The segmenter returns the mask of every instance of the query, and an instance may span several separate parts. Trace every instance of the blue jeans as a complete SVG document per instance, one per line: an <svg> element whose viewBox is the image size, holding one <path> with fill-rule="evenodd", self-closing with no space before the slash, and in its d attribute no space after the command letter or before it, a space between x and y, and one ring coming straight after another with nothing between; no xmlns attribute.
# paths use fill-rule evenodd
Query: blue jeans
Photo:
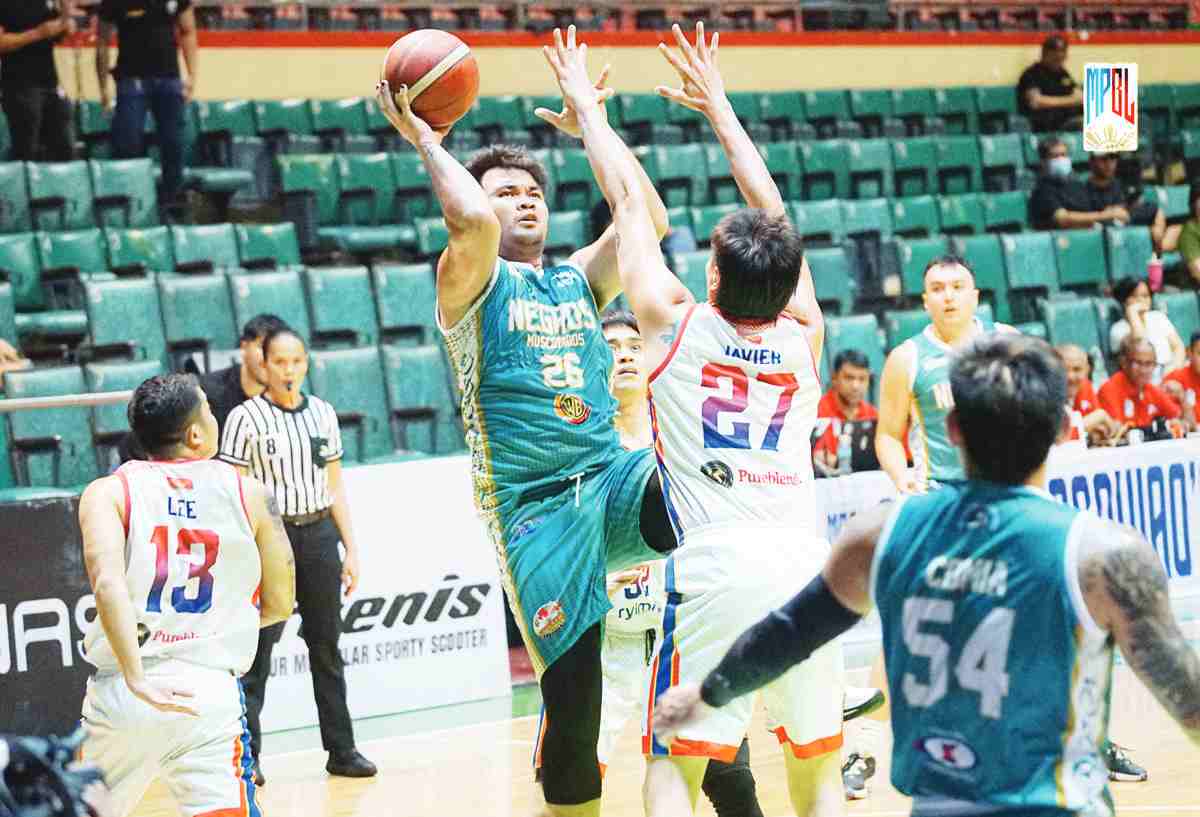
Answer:
<svg viewBox="0 0 1200 817"><path fill-rule="evenodd" d="M141 78L125 78L117 80L117 101L111 131L113 150L116 158L133 158L145 155L144 131L147 109L154 117L163 175L163 195L168 202L172 200L181 192L183 169L183 121L184 99L182 81L177 77L145 77Z"/></svg>

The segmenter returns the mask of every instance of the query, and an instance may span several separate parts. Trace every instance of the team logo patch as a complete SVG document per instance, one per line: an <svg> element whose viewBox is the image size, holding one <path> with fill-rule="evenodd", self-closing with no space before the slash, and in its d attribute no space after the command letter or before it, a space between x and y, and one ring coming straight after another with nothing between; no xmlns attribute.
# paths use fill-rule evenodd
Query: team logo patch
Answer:
<svg viewBox="0 0 1200 817"><path fill-rule="evenodd" d="M917 740L914 747L924 752L935 762L941 765L960 770L965 770L973 768L977 761L976 753L966 744L951 738L937 737L927 737Z"/></svg>
<svg viewBox="0 0 1200 817"><path fill-rule="evenodd" d="M586 421L590 415L591 409L578 395L564 393L556 395L554 402L555 412L560 418L573 425L579 425Z"/></svg>
<svg viewBox="0 0 1200 817"><path fill-rule="evenodd" d="M534 633L541 639L549 636L560 629L566 621L566 614L559 601L553 600L540 607L536 612L533 618L533 625Z"/></svg>
<svg viewBox="0 0 1200 817"><path fill-rule="evenodd" d="M734 482L732 470L724 463L718 460L712 460L701 466L701 473L706 477L717 484L727 488L731 488Z"/></svg>

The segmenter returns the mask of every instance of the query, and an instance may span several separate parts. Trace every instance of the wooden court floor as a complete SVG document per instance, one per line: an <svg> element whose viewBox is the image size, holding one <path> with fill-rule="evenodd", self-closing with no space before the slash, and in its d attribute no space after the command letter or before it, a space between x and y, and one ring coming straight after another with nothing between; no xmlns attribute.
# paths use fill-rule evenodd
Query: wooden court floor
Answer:
<svg viewBox="0 0 1200 817"><path fill-rule="evenodd" d="M398 737L360 741L361 748L381 769L378 777L368 782L329 778L323 770L326 755L318 749L281 753L264 752L264 767L269 779L259 801L269 817L533 817L540 813L528 766L537 718L523 717ZM1150 771L1149 782L1111 784L1119 814L1161 817L1200 815L1200 752L1189 744L1174 723L1124 666L1115 668L1111 736L1131 749L1134 757ZM604 817L641 817L640 789L643 770L638 724L630 723L620 745L626 750L607 770L603 811ZM774 737L766 731L760 711L750 733L752 760L765 817L790 815L779 750ZM897 817L908 814L908 801L888 784L890 733L881 723L876 740L880 766L867 799L846 804L850 817ZM166 790L156 783L136 811L137 817L174 817L178 813ZM704 798L697 814L714 815Z"/></svg>

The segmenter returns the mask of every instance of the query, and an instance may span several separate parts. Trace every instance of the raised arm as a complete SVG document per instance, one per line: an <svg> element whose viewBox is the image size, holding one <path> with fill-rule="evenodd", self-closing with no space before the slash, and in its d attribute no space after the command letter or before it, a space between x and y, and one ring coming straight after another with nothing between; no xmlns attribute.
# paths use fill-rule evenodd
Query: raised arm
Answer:
<svg viewBox="0 0 1200 817"><path fill-rule="evenodd" d="M1106 521L1093 524L1098 541L1084 541L1084 552L1079 565L1079 579L1086 606L1098 626L1109 632L1133 671L1180 726L1194 745L1200 748L1200 657L1188 644L1171 609L1166 575L1159 557L1144 539L1133 530Z"/></svg>
<svg viewBox="0 0 1200 817"><path fill-rule="evenodd" d="M608 123L603 107L599 103L599 93L586 75L586 45L576 45L575 27L570 26L565 45L561 33L556 28L554 48L546 47L544 52L560 86L566 104L576 112L588 157L598 184L612 211L616 238L616 264L625 293L639 321L643 336L647 338L647 364L653 366L666 354L670 346L662 336L675 323L692 300L690 293L665 265L659 245L659 238L646 201L637 163Z"/></svg>
<svg viewBox="0 0 1200 817"><path fill-rule="evenodd" d="M886 360L881 377L879 415L875 441L876 454L881 466L901 493L914 493L921 489L909 472L905 451L904 440L910 420L910 371L913 364L908 345L902 345L891 352Z"/></svg>
<svg viewBox="0 0 1200 817"><path fill-rule="evenodd" d="M251 477L242 477L247 502L262 566L262 575L260 591L260 627L266 627L286 620L291 616L295 603L295 569L294 552L284 525L277 500L258 480Z"/></svg>
<svg viewBox="0 0 1200 817"><path fill-rule="evenodd" d="M184 84L184 96L186 102L194 98L198 81L198 47L197 28L195 20L194 7L189 7L179 15L177 23L177 38L187 71L187 78Z"/></svg>
<svg viewBox="0 0 1200 817"><path fill-rule="evenodd" d="M501 234L501 225L486 194L478 182L440 143L449 130L436 131L413 113L409 102L407 88L401 86L393 96L386 80L381 80L377 86L377 98L382 111L402 137L416 148L428 172L449 233L448 247L439 260L437 271L437 298L442 322L447 328L455 325L478 299L486 288L495 269Z"/></svg>

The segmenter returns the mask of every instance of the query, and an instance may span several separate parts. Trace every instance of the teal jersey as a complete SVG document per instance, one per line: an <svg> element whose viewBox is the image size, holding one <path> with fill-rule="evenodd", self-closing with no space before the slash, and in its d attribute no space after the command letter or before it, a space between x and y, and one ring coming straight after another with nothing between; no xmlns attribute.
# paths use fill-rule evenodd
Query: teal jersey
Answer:
<svg viewBox="0 0 1200 817"><path fill-rule="evenodd" d="M931 324L918 335L905 342L911 350L909 449L912 455L918 478L922 483L930 481L962 480L965 476L958 450L949 440L945 419L954 405L949 379L950 366L954 352L952 348L938 339ZM993 321L975 318L981 333L993 332L995 328Z"/></svg>
<svg viewBox="0 0 1200 817"><path fill-rule="evenodd" d="M583 271L569 263L544 269L500 259L485 291L457 325L444 330L444 338L461 394L461 406L467 444L472 456L472 474L477 508L494 522L501 523L525 492L546 487L581 473L595 472L623 453L614 423L616 403L608 391L612 357L601 330L598 310Z"/></svg>
<svg viewBox="0 0 1200 817"><path fill-rule="evenodd" d="M938 491L900 499L880 536L869 584L881 617L894 735L892 782L898 790L917 799L913 813L960 815L1011 811L1025 815L1112 815L1105 766L1098 752L1107 732L1112 664L1112 644L1086 611L1077 577L1077 552L1086 529L1100 521L1035 489L974 481L948 483Z"/></svg>

